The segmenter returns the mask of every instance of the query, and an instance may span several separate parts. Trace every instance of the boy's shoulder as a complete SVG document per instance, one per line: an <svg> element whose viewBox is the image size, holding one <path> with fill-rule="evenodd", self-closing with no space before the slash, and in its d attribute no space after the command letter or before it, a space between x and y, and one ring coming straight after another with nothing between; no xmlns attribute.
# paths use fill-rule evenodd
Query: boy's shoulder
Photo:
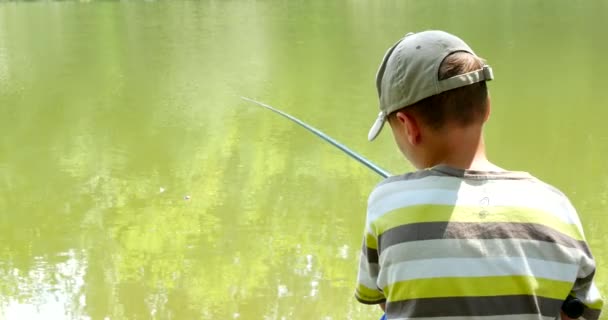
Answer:
<svg viewBox="0 0 608 320"><path fill-rule="evenodd" d="M479 171L459 169L441 165L435 167L406 173L399 175L389 177L377 184L369 197L374 197L374 194L385 194L388 192L407 189L415 190L432 189L461 189L464 184L472 187L485 185L485 183L490 182L495 185L503 185L508 189L538 193L542 193L555 200L559 199L568 201L568 197L560 190L556 187L534 176L527 172L519 171Z"/></svg>
<svg viewBox="0 0 608 320"><path fill-rule="evenodd" d="M377 183L376 188L380 187L387 184L394 182L403 181L413 181L435 176L445 176L445 175L437 171L430 169L422 169L424 170L419 170L405 173L400 175L391 176L386 178L378 184Z"/></svg>
<svg viewBox="0 0 608 320"><path fill-rule="evenodd" d="M536 183L545 184L544 182L526 172L518 171L482 171L459 169L443 165L439 165L434 167L423 169L389 177L380 182L376 187L377 188L390 183L407 181L413 183L421 181L434 181L438 182L451 181L461 182L466 181L470 181L474 183L474 181L505 181L522 180ZM547 184L550 188L558 190Z"/></svg>

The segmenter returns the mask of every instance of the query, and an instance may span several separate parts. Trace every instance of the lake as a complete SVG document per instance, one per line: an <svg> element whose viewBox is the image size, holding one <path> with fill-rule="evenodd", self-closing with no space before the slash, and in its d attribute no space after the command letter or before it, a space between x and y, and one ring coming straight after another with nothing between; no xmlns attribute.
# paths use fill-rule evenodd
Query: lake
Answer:
<svg viewBox="0 0 608 320"><path fill-rule="evenodd" d="M605 296L608 292L608 235L601 230L608 222L608 132L605 127L608 116L608 65L604 56L607 51L608 1L438 1L369 1L365 0L307 1L203 0L199 1L0 2L0 314L0 319L378 319L379 308L360 305L353 296L367 197L381 177L293 123L240 98L249 97L282 109L308 122L396 175L413 169L400 155L386 131L373 143L367 142L367 131L378 113L374 74L386 49L408 32L442 28L463 38L493 67L496 79L489 84L492 98L492 115L486 129L489 157L501 167L529 172L566 192L581 215L587 238L598 263L597 282Z"/></svg>

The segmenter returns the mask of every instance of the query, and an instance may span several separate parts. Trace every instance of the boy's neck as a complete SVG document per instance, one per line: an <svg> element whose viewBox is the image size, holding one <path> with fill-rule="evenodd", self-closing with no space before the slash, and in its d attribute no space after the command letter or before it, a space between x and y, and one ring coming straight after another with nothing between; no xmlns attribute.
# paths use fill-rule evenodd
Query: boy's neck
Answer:
<svg viewBox="0 0 608 320"><path fill-rule="evenodd" d="M483 171L503 171L505 170L495 165L488 160L486 156L484 139L481 127L469 127L467 128L454 128L442 134L439 138L435 149L427 167L432 167L438 165L444 165L459 169L465 169Z"/></svg>

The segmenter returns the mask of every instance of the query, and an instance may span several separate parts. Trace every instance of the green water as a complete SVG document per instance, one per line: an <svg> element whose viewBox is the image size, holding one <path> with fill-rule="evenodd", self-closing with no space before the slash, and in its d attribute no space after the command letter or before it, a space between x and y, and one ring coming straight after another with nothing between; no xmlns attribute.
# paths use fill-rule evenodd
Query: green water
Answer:
<svg viewBox="0 0 608 320"><path fill-rule="evenodd" d="M367 196L380 177L293 124L238 98L245 95L281 108L314 125L394 173L410 170L386 132L374 144L366 141L367 130L378 112L373 77L385 49L407 32L432 28L446 29L462 37L493 66L497 80L490 83L494 110L486 134L491 158L503 167L529 171L566 192L579 210L598 265L599 289L608 294L608 237L602 228L608 223L608 131L607 51L608 1L210 1L195 2L0 2L0 319L378 319L378 308L359 305L352 297Z"/></svg>

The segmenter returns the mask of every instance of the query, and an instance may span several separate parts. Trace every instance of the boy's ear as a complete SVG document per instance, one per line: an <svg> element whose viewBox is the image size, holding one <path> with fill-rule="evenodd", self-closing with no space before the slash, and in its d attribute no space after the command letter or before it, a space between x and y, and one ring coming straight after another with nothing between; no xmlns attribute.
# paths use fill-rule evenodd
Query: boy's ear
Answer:
<svg viewBox="0 0 608 320"><path fill-rule="evenodd" d="M396 117L397 121L401 124L405 131L408 140L411 145L418 145L421 140L421 131L420 125L416 118L411 114L400 111L396 113Z"/></svg>
<svg viewBox="0 0 608 320"><path fill-rule="evenodd" d="M484 123L487 122L490 117L491 111L491 103L488 102L487 110L485 115L484 118Z"/></svg>

